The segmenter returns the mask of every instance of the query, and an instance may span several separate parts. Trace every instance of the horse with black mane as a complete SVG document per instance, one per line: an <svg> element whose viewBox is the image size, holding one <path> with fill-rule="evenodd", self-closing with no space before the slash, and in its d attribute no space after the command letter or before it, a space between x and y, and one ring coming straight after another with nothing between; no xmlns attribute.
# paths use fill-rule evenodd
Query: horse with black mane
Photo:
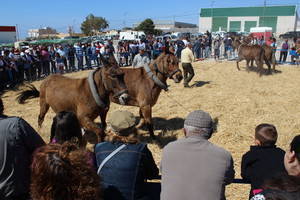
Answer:
<svg viewBox="0 0 300 200"><path fill-rule="evenodd" d="M124 71L116 65L112 65L113 55L106 59L101 56L101 60L104 66L90 73L88 78L74 79L59 75L51 75L44 80L41 85L39 91L32 85L28 85L29 89L21 92L17 98L20 103L24 103L27 99L32 98L40 97L40 112L38 118L38 125L41 127L49 107L51 107L55 113L63 111L69 111L75 113L82 127L87 130L96 133L100 142L104 137L104 129L106 126L105 118L109 108L110 102L109 97L120 104L125 104L129 97L126 86L124 82ZM102 126L102 130L93 120L100 115Z"/></svg>
<svg viewBox="0 0 300 200"><path fill-rule="evenodd" d="M123 69L124 73L124 80L128 90L128 93L130 97L126 105L139 107L140 121L136 128L141 128L144 124L149 131L151 138L155 138L153 129L152 118L152 107L155 105L162 90L169 90L166 82L168 78L173 79L175 83L179 83L182 79L182 73L180 69L178 64L179 62L177 58L174 54L172 48L166 50L152 62L151 62L149 66L144 66L144 68L127 69ZM111 101L119 104L121 103L117 101L111 95Z"/></svg>

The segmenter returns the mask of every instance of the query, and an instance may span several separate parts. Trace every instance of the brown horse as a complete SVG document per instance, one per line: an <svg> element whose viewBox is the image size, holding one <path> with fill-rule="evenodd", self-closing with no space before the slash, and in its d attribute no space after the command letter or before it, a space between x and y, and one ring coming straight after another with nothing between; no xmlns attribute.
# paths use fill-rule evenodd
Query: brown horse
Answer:
<svg viewBox="0 0 300 200"><path fill-rule="evenodd" d="M126 105L135 106L139 107L140 121L137 127L140 128L145 124L149 131L151 138L155 138L153 130L152 117L152 107L155 105L162 90L163 89L167 90L166 82L168 78L173 79L175 83L179 83L182 79L182 73L180 69L179 70L178 60L174 54L170 52L164 52L151 63L148 70L143 68L131 69L130 68L124 69L125 77L124 75L124 80L128 90L128 93L130 97ZM111 101L119 104L119 102L112 98Z"/></svg>
<svg viewBox="0 0 300 200"><path fill-rule="evenodd" d="M75 113L82 127L97 134L99 141L104 137L104 130L99 128L99 127L94 121L95 118L100 115L103 129L107 126L105 121L110 102L108 97L111 96L113 100L120 103L124 103L128 98L127 88L124 82L124 73L122 69L110 64L113 58L106 59L101 57L104 67L98 68L90 78L72 79L61 75L51 75L43 81L40 87L40 92L32 85L30 89L24 91L19 94L18 99L19 103L24 103L26 99L31 98L40 97L40 113L38 119L38 124L40 127L50 106L55 113L63 111L69 111ZM94 82L95 89L94 94L90 84L90 79ZM98 101L94 96L96 92L98 95Z"/></svg>
<svg viewBox="0 0 300 200"><path fill-rule="evenodd" d="M241 41L237 39L235 39L233 43L234 48L237 49L238 54L238 58L236 62L237 64L237 69L240 70L239 66L239 62L243 60L246 60L246 64L247 68L249 67L249 63L251 60L255 60L256 64L259 68L260 69L260 73L262 73L263 65L264 60L266 64L267 64L269 72L271 71L271 67L269 62L266 56L265 55L265 49L258 45L250 45L243 43L239 42Z"/></svg>
<svg viewBox="0 0 300 200"><path fill-rule="evenodd" d="M262 48L264 49L266 59L272 64L273 71L275 71L276 61L274 54L273 56L274 52L272 47L265 44L263 46L262 44ZM251 62L251 66L253 66L253 59Z"/></svg>

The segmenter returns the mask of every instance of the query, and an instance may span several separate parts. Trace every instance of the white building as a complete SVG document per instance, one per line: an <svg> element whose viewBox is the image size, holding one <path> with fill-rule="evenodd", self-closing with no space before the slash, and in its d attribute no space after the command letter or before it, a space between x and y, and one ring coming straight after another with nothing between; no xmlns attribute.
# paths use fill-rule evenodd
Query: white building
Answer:
<svg viewBox="0 0 300 200"><path fill-rule="evenodd" d="M201 9L200 17L199 22L199 31L201 32L210 31L214 32L219 31L249 32L251 27L272 27L273 32L279 34L284 33L288 31L295 31L297 27L297 22L298 18L296 6L268 6L264 7L246 7L224 8L205 8Z"/></svg>
<svg viewBox="0 0 300 200"><path fill-rule="evenodd" d="M16 41L17 40L16 27L14 26L0 26L0 43L12 43Z"/></svg>
<svg viewBox="0 0 300 200"><path fill-rule="evenodd" d="M54 29L49 27L43 27L45 28L37 29L29 29L28 32L28 36L32 38L37 38L41 36L48 35L58 34L56 33L58 32Z"/></svg>

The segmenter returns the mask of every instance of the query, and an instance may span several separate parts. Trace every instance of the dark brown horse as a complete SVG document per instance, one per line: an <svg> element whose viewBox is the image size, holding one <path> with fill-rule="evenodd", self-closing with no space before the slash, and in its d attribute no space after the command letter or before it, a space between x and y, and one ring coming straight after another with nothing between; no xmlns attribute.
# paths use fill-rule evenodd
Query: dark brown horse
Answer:
<svg viewBox="0 0 300 200"><path fill-rule="evenodd" d="M104 130L100 128L93 120L100 115L103 129L106 125L105 121L110 102L108 97L111 96L114 101L124 103L128 98L127 88L124 82L124 73L122 69L110 64L112 58L108 59L100 58L105 66L101 68L98 68L90 78L94 83L95 92L93 94L88 78L73 79L60 75L51 75L43 81L40 87L40 92L32 85L30 89L24 91L19 94L18 99L19 103L24 103L26 99L31 98L40 97L40 113L38 119L38 124L40 127L50 106L55 113L63 111L69 111L75 113L82 127L97 134L99 140L104 137ZM102 105L99 104L94 96L95 93L98 93L99 101L101 101Z"/></svg>
<svg viewBox="0 0 300 200"><path fill-rule="evenodd" d="M149 71L143 68L131 69L130 68L124 69L125 77L124 75L124 80L128 90L128 93L130 97L126 105L135 106L140 108L139 112L140 116L140 122L137 127L140 128L145 124L148 129L151 137L154 138L153 126L152 121L152 107L155 105L162 90L167 88L166 82L168 78L173 79L178 84L182 79L182 73L180 69L179 70L178 60L174 54L170 52L164 52L149 65ZM119 102L112 98L112 101L119 104ZM154 78L150 78L151 75Z"/></svg>
<svg viewBox="0 0 300 200"><path fill-rule="evenodd" d="M238 54L238 58L236 62L237 64L237 69L240 70L239 66L239 62L243 60L246 60L246 65L248 69L249 65L249 62L253 60L255 60L256 64L258 67L260 71L261 74L262 72L264 60L266 64L267 64L269 72L271 71L271 66L269 62L269 61L265 55L265 49L258 45L251 45L239 42L241 41L237 39L235 39L233 43L234 48L237 49Z"/></svg>

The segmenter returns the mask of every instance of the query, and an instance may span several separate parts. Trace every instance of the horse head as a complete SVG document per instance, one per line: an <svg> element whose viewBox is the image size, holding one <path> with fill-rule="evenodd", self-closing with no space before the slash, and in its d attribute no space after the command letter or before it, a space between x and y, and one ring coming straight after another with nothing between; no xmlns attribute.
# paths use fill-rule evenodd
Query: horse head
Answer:
<svg viewBox="0 0 300 200"><path fill-rule="evenodd" d="M113 94L113 98L118 98L119 102L124 106L129 98L129 97L127 88L125 84L124 77L124 73L122 69L118 67L118 65L113 55L110 55L108 59L107 59L102 56L101 55L101 60L104 65L104 76L102 76L103 82L106 90Z"/></svg>
<svg viewBox="0 0 300 200"><path fill-rule="evenodd" d="M173 48L172 47L168 49L165 50L155 61L156 64L157 62L157 67L160 73L171 79L173 79L175 83L179 83L183 78L181 70L179 68L179 62L177 58L174 54Z"/></svg>

